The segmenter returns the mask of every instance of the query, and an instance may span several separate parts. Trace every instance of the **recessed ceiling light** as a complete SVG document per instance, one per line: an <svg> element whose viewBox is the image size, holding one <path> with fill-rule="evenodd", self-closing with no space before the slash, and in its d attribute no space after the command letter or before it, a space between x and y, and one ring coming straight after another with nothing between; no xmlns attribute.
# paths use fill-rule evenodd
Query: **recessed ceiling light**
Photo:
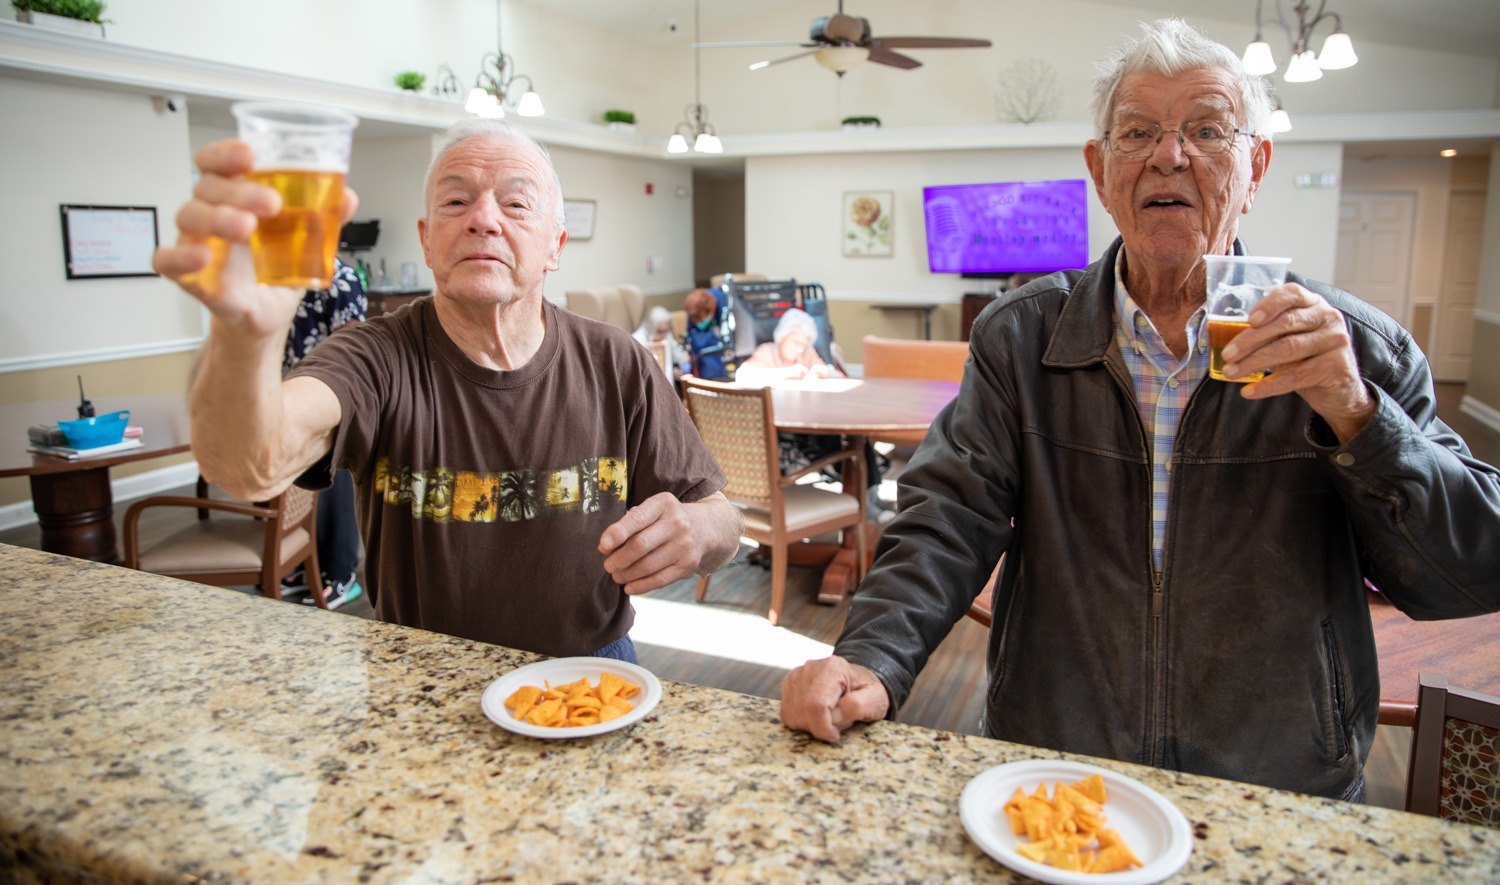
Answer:
<svg viewBox="0 0 1500 885"><path fill-rule="evenodd" d="M1451 158L1457 156L1457 149L1444 149L1440 151L1440 156L1446 158Z"/></svg>

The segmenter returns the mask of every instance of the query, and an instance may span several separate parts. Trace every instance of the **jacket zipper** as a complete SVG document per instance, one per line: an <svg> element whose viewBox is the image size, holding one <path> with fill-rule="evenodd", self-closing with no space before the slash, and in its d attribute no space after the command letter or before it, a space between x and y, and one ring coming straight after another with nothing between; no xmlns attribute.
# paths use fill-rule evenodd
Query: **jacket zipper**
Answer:
<svg viewBox="0 0 1500 885"><path fill-rule="evenodd" d="M1147 509L1146 558L1151 573L1152 587L1150 598L1150 636L1148 652L1150 683L1147 708L1144 712L1145 729L1142 738L1142 763L1158 767L1162 765L1161 729L1157 726L1163 710L1163 673L1165 669L1161 617L1163 605L1163 573L1156 567L1152 545L1152 514ZM1105 357L1104 364L1122 392L1134 416L1143 451L1148 455L1143 469L1148 490L1153 482L1152 447L1151 437L1142 421L1132 382L1128 376L1121 378L1121 370Z"/></svg>

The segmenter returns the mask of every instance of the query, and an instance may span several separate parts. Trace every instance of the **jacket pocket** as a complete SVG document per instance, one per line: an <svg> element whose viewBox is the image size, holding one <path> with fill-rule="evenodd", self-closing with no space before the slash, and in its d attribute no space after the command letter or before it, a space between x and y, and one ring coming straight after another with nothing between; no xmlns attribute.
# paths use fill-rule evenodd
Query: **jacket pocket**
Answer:
<svg viewBox="0 0 1500 885"><path fill-rule="evenodd" d="M1321 624L1327 680L1329 719L1327 727L1330 732L1326 737L1335 759L1342 759L1349 751L1348 731L1345 716L1347 685L1334 631L1330 621L1326 620Z"/></svg>

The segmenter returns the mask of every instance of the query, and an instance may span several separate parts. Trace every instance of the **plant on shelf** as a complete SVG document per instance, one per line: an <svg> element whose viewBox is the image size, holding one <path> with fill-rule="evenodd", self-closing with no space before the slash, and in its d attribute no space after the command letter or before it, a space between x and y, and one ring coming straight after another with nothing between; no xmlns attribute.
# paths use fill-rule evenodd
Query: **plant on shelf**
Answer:
<svg viewBox="0 0 1500 885"><path fill-rule="evenodd" d="M404 90L414 92L420 91L425 83L426 76L418 71L408 70L397 73L394 78L395 85Z"/></svg>
<svg viewBox="0 0 1500 885"><path fill-rule="evenodd" d="M603 118L605 122L613 128L618 128L633 127L636 121L635 112L619 109L609 109L603 112Z"/></svg>
<svg viewBox="0 0 1500 885"><path fill-rule="evenodd" d="M844 127L859 128L879 128L881 124L880 118L873 116L847 116L842 119L841 123Z"/></svg>
<svg viewBox="0 0 1500 885"><path fill-rule="evenodd" d="M53 15L96 24L113 23L102 18L106 3L102 0L12 0L12 4L17 11Z"/></svg>

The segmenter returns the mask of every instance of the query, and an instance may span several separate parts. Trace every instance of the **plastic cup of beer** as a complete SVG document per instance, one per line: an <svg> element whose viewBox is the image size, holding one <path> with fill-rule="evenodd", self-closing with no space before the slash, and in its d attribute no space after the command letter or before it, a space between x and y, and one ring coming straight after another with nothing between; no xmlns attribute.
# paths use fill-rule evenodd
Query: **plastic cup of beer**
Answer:
<svg viewBox="0 0 1500 885"><path fill-rule="evenodd" d="M1249 316L1258 303L1273 289L1284 283L1291 258L1232 255L1205 255L1207 300L1206 307L1210 354L1209 376L1220 381L1246 383L1262 380L1267 372L1259 371L1237 378L1228 378L1224 373L1223 348L1239 333L1249 328Z"/></svg>
<svg viewBox="0 0 1500 885"><path fill-rule="evenodd" d="M240 102L230 107L238 122L239 138L249 144L255 157L249 179L275 188L282 196L282 210L276 217L259 221L250 243L257 281L264 285L323 290L331 284L342 221L345 179L348 171L353 130L359 121L353 116L332 108L290 103Z"/></svg>

